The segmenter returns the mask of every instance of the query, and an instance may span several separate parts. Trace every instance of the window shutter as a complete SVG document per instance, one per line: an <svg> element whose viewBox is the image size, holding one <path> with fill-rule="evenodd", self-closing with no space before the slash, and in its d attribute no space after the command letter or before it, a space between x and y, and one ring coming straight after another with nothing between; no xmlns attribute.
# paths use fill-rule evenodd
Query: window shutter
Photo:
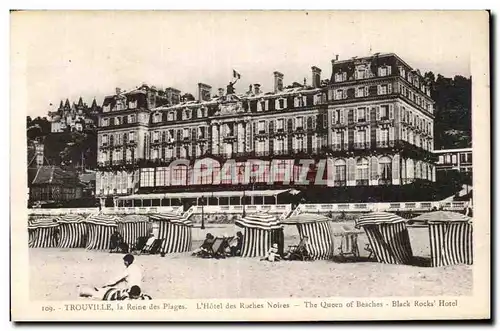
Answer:
<svg viewBox="0 0 500 331"><path fill-rule="evenodd" d="M392 69L392 67L390 66L385 67L387 68L387 74L390 75L391 75Z"/></svg>
<svg viewBox="0 0 500 331"><path fill-rule="evenodd" d="M347 99L347 90L342 90L343 98L343 99Z"/></svg>
<svg viewBox="0 0 500 331"><path fill-rule="evenodd" d="M389 115L388 113L389 119L394 119L394 105L390 104L389 107Z"/></svg>
<svg viewBox="0 0 500 331"><path fill-rule="evenodd" d="M381 86L379 85L377 85L377 95L380 95L381 93Z"/></svg>
<svg viewBox="0 0 500 331"><path fill-rule="evenodd" d="M347 164L348 171L347 172L347 176L349 177L346 179L350 181L355 180L355 173L356 163L354 159L355 158L349 158Z"/></svg>
<svg viewBox="0 0 500 331"><path fill-rule="evenodd" d="M381 141L381 130L380 128L376 128L376 140L377 142Z"/></svg>
<svg viewBox="0 0 500 331"><path fill-rule="evenodd" d="M390 141L394 141L394 127L390 127L389 130L389 139Z"/></svg>
<svg viewBox="0 0 500 331"><path fill-rule="evenodd" d="M373 180L377 180L378 178L378 159L376 156L372 156L370 160L371 169L371 173L370 178Z"/></svg>
<svg viewBox="0 0 500 331"><path fill-rule="evenodd" d="M376 120L379 121L381 117L380 114L380 107L378 106L375 107L376 111Z"/></svg>
<svg viewBox="0 0 500 331"><path fill-rule="evenodd" d="M366 86L364 88L364 95L365 97L369 95L369 88L370 87Z"/></svg>
<svg viewBox="0 0 500 331"><path fill-rule="evenodd" d="M387 84L387 90L388 94L392 94L392 84Z"/></svg>
<svg viewBox="0 0 500 331"><path fill-rule="evenodd" d="M354 110L353 108L353 114L354 112L353 117L353 121L356 122L358 121L358 113L359 109L355 108Z"/></svg>

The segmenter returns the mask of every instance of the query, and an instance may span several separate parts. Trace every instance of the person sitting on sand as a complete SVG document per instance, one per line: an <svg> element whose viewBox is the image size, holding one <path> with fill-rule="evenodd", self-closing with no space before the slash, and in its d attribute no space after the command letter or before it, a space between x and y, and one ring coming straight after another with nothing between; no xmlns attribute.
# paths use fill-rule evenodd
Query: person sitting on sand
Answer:
<svg viewBox="0 0 500 331"><path fill-rule="evenodd" d="M262 258L261 261L268 261L272 262L279 261L281 258L279 254L278 253L278 244L276 243L275 242L269 250L266 257Z"/></svg>
<svg viewBox="0 0 500 331"><path fill-rule="evenodd" d="M201 253L208 253L208 250L211 249L213 244L215 240L215 238L211 233L207 233L206 238L201 246L193 251L192 255L197 255Z"/></svg>
<svg viewBox="0 0 500 331"><path fill-rule="evenodd" d="M243 241L243 235L241 231L238 231L236 234L236 238L231 242L230 247L231 256L240 256L241 254L242 247Z"/></svg>
<svg viewBox="0 0 500 331"><path fill-rule="evenodd" d="M138 286L133 286L128 290L113 288L100 288L86 289L80 292L80 297L86 297L106 301L129 300L152 300L152 297L146 294L141 293L141 288Z"/></svg>
<svg viewBox="0 0 500 331"><path fill-rule="evenodd" d="M125 270L106 284L102 288L113 287L126 283L126 288L129 289L133 286L141 286L142 278L142 273L139 267L135 264L133 264L134 260L134 256L130 254L126 254L123 258L124 263L125 267Z"/></svg>

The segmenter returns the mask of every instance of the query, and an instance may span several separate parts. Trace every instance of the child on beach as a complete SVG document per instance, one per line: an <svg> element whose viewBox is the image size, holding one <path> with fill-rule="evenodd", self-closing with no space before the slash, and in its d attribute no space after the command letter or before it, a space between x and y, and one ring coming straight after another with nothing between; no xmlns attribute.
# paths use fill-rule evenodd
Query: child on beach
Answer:
<svg viewBox="0 0 500 331"><path fill-rule="evenodd" d="M268 261L273 262L278 261L282 258L281 257L278 253L278 244L276 243L275 242L269 250L267 256L261 259L261 261Z"/></svg>

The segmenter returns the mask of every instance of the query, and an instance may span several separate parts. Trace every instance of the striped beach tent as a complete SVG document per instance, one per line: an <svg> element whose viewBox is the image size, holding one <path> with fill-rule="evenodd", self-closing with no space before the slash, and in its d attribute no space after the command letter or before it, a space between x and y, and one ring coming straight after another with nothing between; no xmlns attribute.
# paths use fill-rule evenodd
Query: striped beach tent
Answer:
<svg viewBox="0 0 500 331"><path fill-rule="evenodd" d="M28 221L28 230L29 236L28 247L33 248L41 248L56 247L56 237L55 235L58 228L58 223L52 218L39 218L37 219L33 219Z"/></svg>
<svg viewBox="0 0 500 331"><path fill-rule="evenodd" d="M160 250L161 254L177 253L188 252L192 250L192 222L187 219L182 218L176 214L158 214L150 216L151 221L158 223L158 238L163 240Z"/></svg>
<svg viewBox="0 0 500 331"><path fill-rule="evenodd" d="M81 248L85 247L86 243L87 231L87 227L84 222L85 218L83 216L75 214L68 214L57 217L55 221L59 224L60 234L58 246L60 248Z"/></svg>
<svg viewBox="0 0 500 331"><path fill-rule="evenodd" d="M272 243L273 233L276 230L281 230L283 225L280 225L277 216L264 213L258 213L256 214L248 215L235 221L235 225L244 228L244 234L242 252L241 257L262 257L266 255L270 248Z"/></svg>
<svg viewBox="0 0 500 331"><path fill-rule="evenodd" d="M325 216L317 214L308 214L306 213L293 216L280 222L282 224L296 225L298 230L301 241L305 237L309 237L306 243L306 247L312 259L316 260L325 259L332 259L334 252L334 244L333 235L330 224L331 219Z"/></svg>
<svg viewBox="0 0 500 331"><path fill-rule="evenodd" d="M431 266L436 267L451 265L462 264L473 265L473 232L472 219L465 215L448 211L435 211L420 215L410 221L412 223L422 223L428 225L429 229L429 234L431 253Z"/></svg>
<svg viewBox="0 0 500 331"><path fill-rule="evenodd" d="M119 220L117 226L118 232L122 235L124 242L131 246L135 245L138 238L148 236L151 230L151 224L147 216L141 215L128 215Z"/></svg>
<svg viewBox="0 0 500 331"><path fill-rule="evenodd" d="M409 264L413 258L413 255L409 238L408 230L406 225L407 220L397 215L385 212L371 212L361 216L356 221L356 228L363 228L368 238L369 242L378 262L392 264Z"/></svg>
<svg viewBox="0 0 500 331"><path fill-rule="evenodd" d="M88 238L87 242L86 249L93 250L106 250L110 248L110 240L112 235L117 229L117 223L121 220L118 217L109 215L99 214L91 215L85 219L85 224L87 225L88 233Z"/></svg>

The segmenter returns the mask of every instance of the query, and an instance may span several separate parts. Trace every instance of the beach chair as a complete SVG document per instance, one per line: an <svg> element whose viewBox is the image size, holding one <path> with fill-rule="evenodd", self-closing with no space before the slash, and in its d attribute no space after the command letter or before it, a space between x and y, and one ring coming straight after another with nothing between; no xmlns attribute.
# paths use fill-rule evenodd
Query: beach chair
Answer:
<svg viewBox="0 0 500 331"><path fill-rule="evenodd" d="M151 254L149 255L157 254L160 250L164 240L166 239L153 239L155 240L151 243L146 243L143 248L140 252L140 254Z"/></svg>
<svg viewBox="0 0 500 331"><path fill-rule="evenodd" d="M149 238L150 237L145 236L137 238L136 242L131 248L131 252L136 252L141 253L145 247Z"/></svg>
<svg viewBox="0 0 500 331"><path fill-rule="evenodd" d="M369 253L368 258L369 259L373 258L374 256L374 252L370 244L368 242L363 249Z"/></svg>
<svg viewBox="0 0 500 331"><path fill-rule="evenodd" d="M225 237L217 238L215 239L220 239L220 244L213 251L213 255L210 257L217 258L224 258L231 255L230 254L230 253L226 251L230 246L231 241L234 239L234 236L230 237ZM215 244L213 247L215 248Z"/></svg>
<svg viewBox="0 0 500 331"><path fill-rule="evenodd" d="M194 256L205 258L208 258L213 257L214 253L214 245L219 241L221 241L221 238L215 238L211 239L206 239L200 248L200 249L192 253L193 257Z"/></svg>
<svg viewBox="0 0 500 331"><path fill-rule="evenodd" d="M342 258L351 257L357 258L360 256L358 246L358 233L347 232L342 234L341 239L341 244L339 248L340 253L339 254Z"/></svg>
<svg viewBox="0 0 500 331"><path fill-rule="evenodd" d="M284 260L294 260L307 261L311 261L312 259L308 251L307 250L307 242L309 238L305 235L300 241L298 245L289 245L284 255Z"/></svg>

